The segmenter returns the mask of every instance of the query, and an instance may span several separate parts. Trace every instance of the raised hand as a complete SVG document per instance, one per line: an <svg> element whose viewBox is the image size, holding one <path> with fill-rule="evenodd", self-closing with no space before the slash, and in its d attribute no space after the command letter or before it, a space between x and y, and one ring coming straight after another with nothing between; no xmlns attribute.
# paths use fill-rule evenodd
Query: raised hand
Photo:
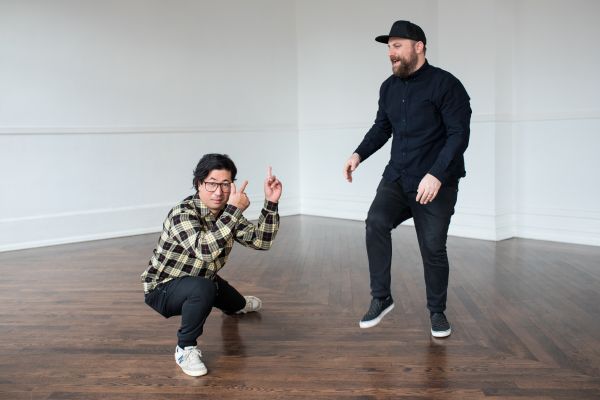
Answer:
<svg viewBox="0 0 600 400"><path fill-rule="evenodd" d="M272 175L272 168L273 167L269 166L267 172L267 177L265 180L264 184L265 198L269 201L276 203L278 202L281 196L282 192L282 184L276 176Z"/></svg>
<svg viewBox="0 0 600 400"><path fill-rule="evenodd" d="M245 192L244 192L249 181L244 181L242 185L238 191L236 188L235 183L231 183L231 190L228 201L227 203L235 206L241 210L242 212L246 210L249 206L250 202Z"/></svg>

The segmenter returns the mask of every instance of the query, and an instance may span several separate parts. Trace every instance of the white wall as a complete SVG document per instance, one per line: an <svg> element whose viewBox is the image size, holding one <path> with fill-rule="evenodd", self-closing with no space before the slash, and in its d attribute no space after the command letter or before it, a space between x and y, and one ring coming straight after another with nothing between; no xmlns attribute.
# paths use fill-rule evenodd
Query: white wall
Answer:
<svg viewBox="0 0 600 400"><path fill-rule="evenodd" d="M597 75L600 68L600 52L597 45L600 29L597 18L600 13L600 3L592 0L580 0L572 2L552 0L543 2L531 0L517 3L516 19L519 45L516 50L515 87L514 125L516 134L515 150L520 173L516 189L517 236L593 244L600 245L600 181L597 176L600 169L598 150L600 146L600 80Z"/></svg>
<svg viewBox="0 0 600 400"><path fill-rule="evenodd" d="M383 0L360 4L333 0L324 2L298 2L298 50L299 118L302 213L363 220L374 195L374 190L389 156L389 143L359 167L353 184L347 184L341 178L342 165L363 137L374 119L379 85L391 72L385 46L373 41L375 35L386 33L395 19L408 19L421 24L428 37L428 61L448 70L461 79L471 96L473 113L470 145L466 154L467 176L461 183L457 210L449 234L495 240L516 236L587 244L600 245L600 192L595 175L600 169L596 151L600 146L600 103L597 97L600 82L595 71L600 70L600 57L595 41L600 35L600 27L593 19L600 14L600 3L594 1L466 0L416 2ZM314 185L325 180L326 186Z"/></svg>
<svg viewBox="0 0 600 400"><path fill-rule="evenodd" d="M390 74L390 65L386 46L375 42L375 36L388 33L392 22L400 17L419 21L428 36L435 41L437 26L437 1L410 2L393 0L364 3L335 0L324 1L310 0L297 2L298 72L298 116L300 137L302 213L356 219L364 219L383 170L389 159L390 142L357 169L353 184L348 184L342 176L343 164L360 142L375 118L380 83Z"/></svg>
<svg viewBox="0 0 600 400"><path fill-rule="evenodd" d="M439 40L430 46L439 46L438 65L450 71L462 81L471 96L472 116L470 145L465 155L467 175L461 183L457 211L451 226L451 234L493 240L500 240L514 236L514 190L515 160L512 156L513 136L510 116L512 112L513 80L515 13L513 1L486 1L457 0L450 2L441 2L438 10L439 28Z"/></svg>
<svg viewBox="0 0 600 400"><path fill-rule="evenodd" d="M263 201L262 184L269 163L284 182L285 192L281 207L283 216L299 212L295 28L293 3L274 0L216 2L139 0L117 1L2 1L0 8L0 251L41 245L158 231L167 212L176 202L192 192L192 171L201 155L208 152L227 152L237 163L240 180L249 179L248 191L252 204L246 216L256 217Z"/></svg>
<svg viewBox="0 0 600 400"><path fill-rule="evenodd" d="M301 213L363 220L389 155L389 144L360 166L351 185L342 178L342 165L369 128L375 116L379 85L391 73L385 45L375 43L374 36L387 33L394 20L409 19L421 24L428 36L428 61L454 73L471 94L473 112L471 142L466 154L467 177L463 180L450 234L495 240L514 236L600 245L600 190L597 183L600 120L599 83L600 56L595 44L600 28L593 18L600 13L600 3L592 0L466 0L438 1L377 0L367 3L338 0L181 1L35 1L1 0L0 11L0 251L58 243L157 231L169 207L191 191L191 172L199 157L206 152L228 152L238 165L241 179L249 179L252 204L248 217L256 216L262 202L260 183L268 163L284 181L283 215Z"/></svg>

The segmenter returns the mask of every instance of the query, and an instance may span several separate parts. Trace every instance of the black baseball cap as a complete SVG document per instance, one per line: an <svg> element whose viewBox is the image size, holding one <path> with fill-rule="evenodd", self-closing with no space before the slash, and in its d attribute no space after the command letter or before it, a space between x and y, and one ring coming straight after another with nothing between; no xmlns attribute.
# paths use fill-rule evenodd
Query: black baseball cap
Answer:
<svg viewBox="0 0 600 400"><path fill-rule="evenodd" d="M417 25L409 21L401 20L394 22L388 35L384 35L378 36L374 39L378 42L387 44L390 37L396 37L409 39L423 42L423 44L426 44L426 37L424 31Z"/></svg>

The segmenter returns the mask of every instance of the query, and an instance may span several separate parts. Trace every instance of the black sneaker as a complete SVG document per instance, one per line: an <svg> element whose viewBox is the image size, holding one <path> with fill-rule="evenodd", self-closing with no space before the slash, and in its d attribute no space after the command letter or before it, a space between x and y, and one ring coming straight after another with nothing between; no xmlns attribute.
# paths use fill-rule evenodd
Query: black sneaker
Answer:
<svg viewBox="0 0 600 400"><path fill-rule="evenodd" d="M451 327L444 313L442 311L437 313L432 313L430 317L431 323L431 333L433 337L439 338L448 337L451 333Z"/></svg>
<svg viewBox="0 0 600 400"><path fill-rule="evenodd" d="M372 299L369 310L362 318L359 323L360 328L368 328L376 326L380 322L384 316L394 308L394 303L392 298L393 297L389 296L382 299L374 298Z"/></svg>

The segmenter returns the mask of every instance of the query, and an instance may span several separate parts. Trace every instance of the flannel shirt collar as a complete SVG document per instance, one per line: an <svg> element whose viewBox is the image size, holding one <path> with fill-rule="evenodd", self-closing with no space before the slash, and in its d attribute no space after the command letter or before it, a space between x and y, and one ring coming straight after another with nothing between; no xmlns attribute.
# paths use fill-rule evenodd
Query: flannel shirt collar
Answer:
<svg viewBox="0 0 600 400"><path fill-rule="evenodd" d="M196 209L199 210L200 217L203 219L209 220L210 221L214 221L222 214L223 210L222 209L216 217L210 210L201 200L198 193L196 193L192 198L193 203Z"/></svg>

